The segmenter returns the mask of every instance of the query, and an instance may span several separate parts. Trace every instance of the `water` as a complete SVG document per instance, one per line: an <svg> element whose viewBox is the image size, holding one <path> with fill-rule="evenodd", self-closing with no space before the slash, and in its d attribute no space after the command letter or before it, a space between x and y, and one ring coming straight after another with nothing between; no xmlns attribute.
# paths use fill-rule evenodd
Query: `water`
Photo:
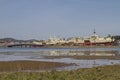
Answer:
<svg viewBox="0 0 120 80"><path fill-rule="evenodd" d="M9 61L24 60L41 61L53 62L68 63L75 63L76 65L69 66L65 67L60 67L55 69L60 70L70 70L82 68L90 68L94 66L111 65L116 64L120 64L120 48L79 48L75 49L74 47L74 49L70 48L61 49L57 48L56 49L46 48L0 48L0 61ZM79 57L88 56L86 57L95 56L93 57L97 56L98 57L103 56L107 57L105 59L101 58L89 59L86 58L82 59L74 58L74 56L81 56ZM114 59L109 58L109 57L113 57Z"/></svg>

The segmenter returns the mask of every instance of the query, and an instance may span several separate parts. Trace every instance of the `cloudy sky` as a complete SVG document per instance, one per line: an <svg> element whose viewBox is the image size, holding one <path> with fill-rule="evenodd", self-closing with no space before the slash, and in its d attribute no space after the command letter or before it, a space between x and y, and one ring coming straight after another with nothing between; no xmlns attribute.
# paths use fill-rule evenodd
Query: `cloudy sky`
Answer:
<svg viewBox="0 0 120 80"><path fill-rule="evenodd" d="M120 35L120 0L0 0L0 38L8 37L12 37L18 39L46 39L50 37L48 36L71 37L78 36L76 37L85 36L89 36L93 34L93 30L95 29L98 35L99 34L101 36L105 36L109 34L114 35Z"/></svg>

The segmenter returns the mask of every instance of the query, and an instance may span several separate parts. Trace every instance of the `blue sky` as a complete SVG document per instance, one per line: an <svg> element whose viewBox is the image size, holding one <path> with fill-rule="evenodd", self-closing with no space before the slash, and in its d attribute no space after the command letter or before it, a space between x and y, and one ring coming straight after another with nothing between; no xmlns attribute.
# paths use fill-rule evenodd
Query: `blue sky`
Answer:
<svg viewBox="0 0 120 80"><path fill-rule="evenodd" d="M105 36L109 34L114 35L120 35L120 0L0 0L0 38L8 37L12 37L18 39L46 39L50 36L68 37L72 37L77 36L77 37L84 36L88 36L92 35L94 29L96 30L97 34L99 34L101 36Z"/></svg>

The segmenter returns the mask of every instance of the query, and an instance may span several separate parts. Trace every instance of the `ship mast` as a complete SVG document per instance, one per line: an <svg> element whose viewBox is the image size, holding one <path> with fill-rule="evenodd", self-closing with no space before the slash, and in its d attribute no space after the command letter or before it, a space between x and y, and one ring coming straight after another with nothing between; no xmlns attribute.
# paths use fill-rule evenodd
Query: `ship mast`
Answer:
<svg viewBox="0 0 120 80"><path fill-rule="evenodd" d="M94 45L96 41L95 42L96 38L96 33L95 28L93 33L94 35Z"/></svg>
<svg viewBox="0 0 120 80"><path fill-rule="evenodd" d="M96 34L95 28L93 34L94 32L94 37Z"/></svg>

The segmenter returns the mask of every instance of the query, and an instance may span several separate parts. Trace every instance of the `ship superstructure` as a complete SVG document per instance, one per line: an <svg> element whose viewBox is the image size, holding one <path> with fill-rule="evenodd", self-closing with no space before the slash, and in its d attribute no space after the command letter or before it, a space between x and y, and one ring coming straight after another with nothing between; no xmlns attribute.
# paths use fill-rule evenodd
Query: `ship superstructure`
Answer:
<svg viewBox="0 0 120 80"><path fill-rule="evenodd" d="M59 45L57 44L64 45L79 46L112 46L112 45L114 41L114 40L111 36L103 37L99 37L96 33L94 29L93 35L89 37L72 37L64 40L64 39L57 38L55 37L51 37L47 40L46 41L46 45Z"/></svg>
<svg viewBox="0 0 120 80"><path fill-rule="evenodd" d="M105 37L99 37L96 33L94 29L94 34L90 37L86 39L84 39L84 45L100 45L111 46L114 41L114 40L111 36Z"/></svg>
<svg viewBox="0 0 120 80"><path fill-rule="evenodd" d="M89 37L77 37L65 38L67 39L63 38L63 39L55 37L50 37L49 39L45 40L32 40L32 42L30 41L14 42L16 41L8 43L6 43L0 42L1 47L2 46L7 45L7 47L36 47L51 46L64 46L62 47L67 46L82 46L80 47L85 46L113 46L113 44L115 41L115 39L113 37L109 36L105 37L101 37L98 35L97 35L95 30L94 29L93 35Z"/></svg>

